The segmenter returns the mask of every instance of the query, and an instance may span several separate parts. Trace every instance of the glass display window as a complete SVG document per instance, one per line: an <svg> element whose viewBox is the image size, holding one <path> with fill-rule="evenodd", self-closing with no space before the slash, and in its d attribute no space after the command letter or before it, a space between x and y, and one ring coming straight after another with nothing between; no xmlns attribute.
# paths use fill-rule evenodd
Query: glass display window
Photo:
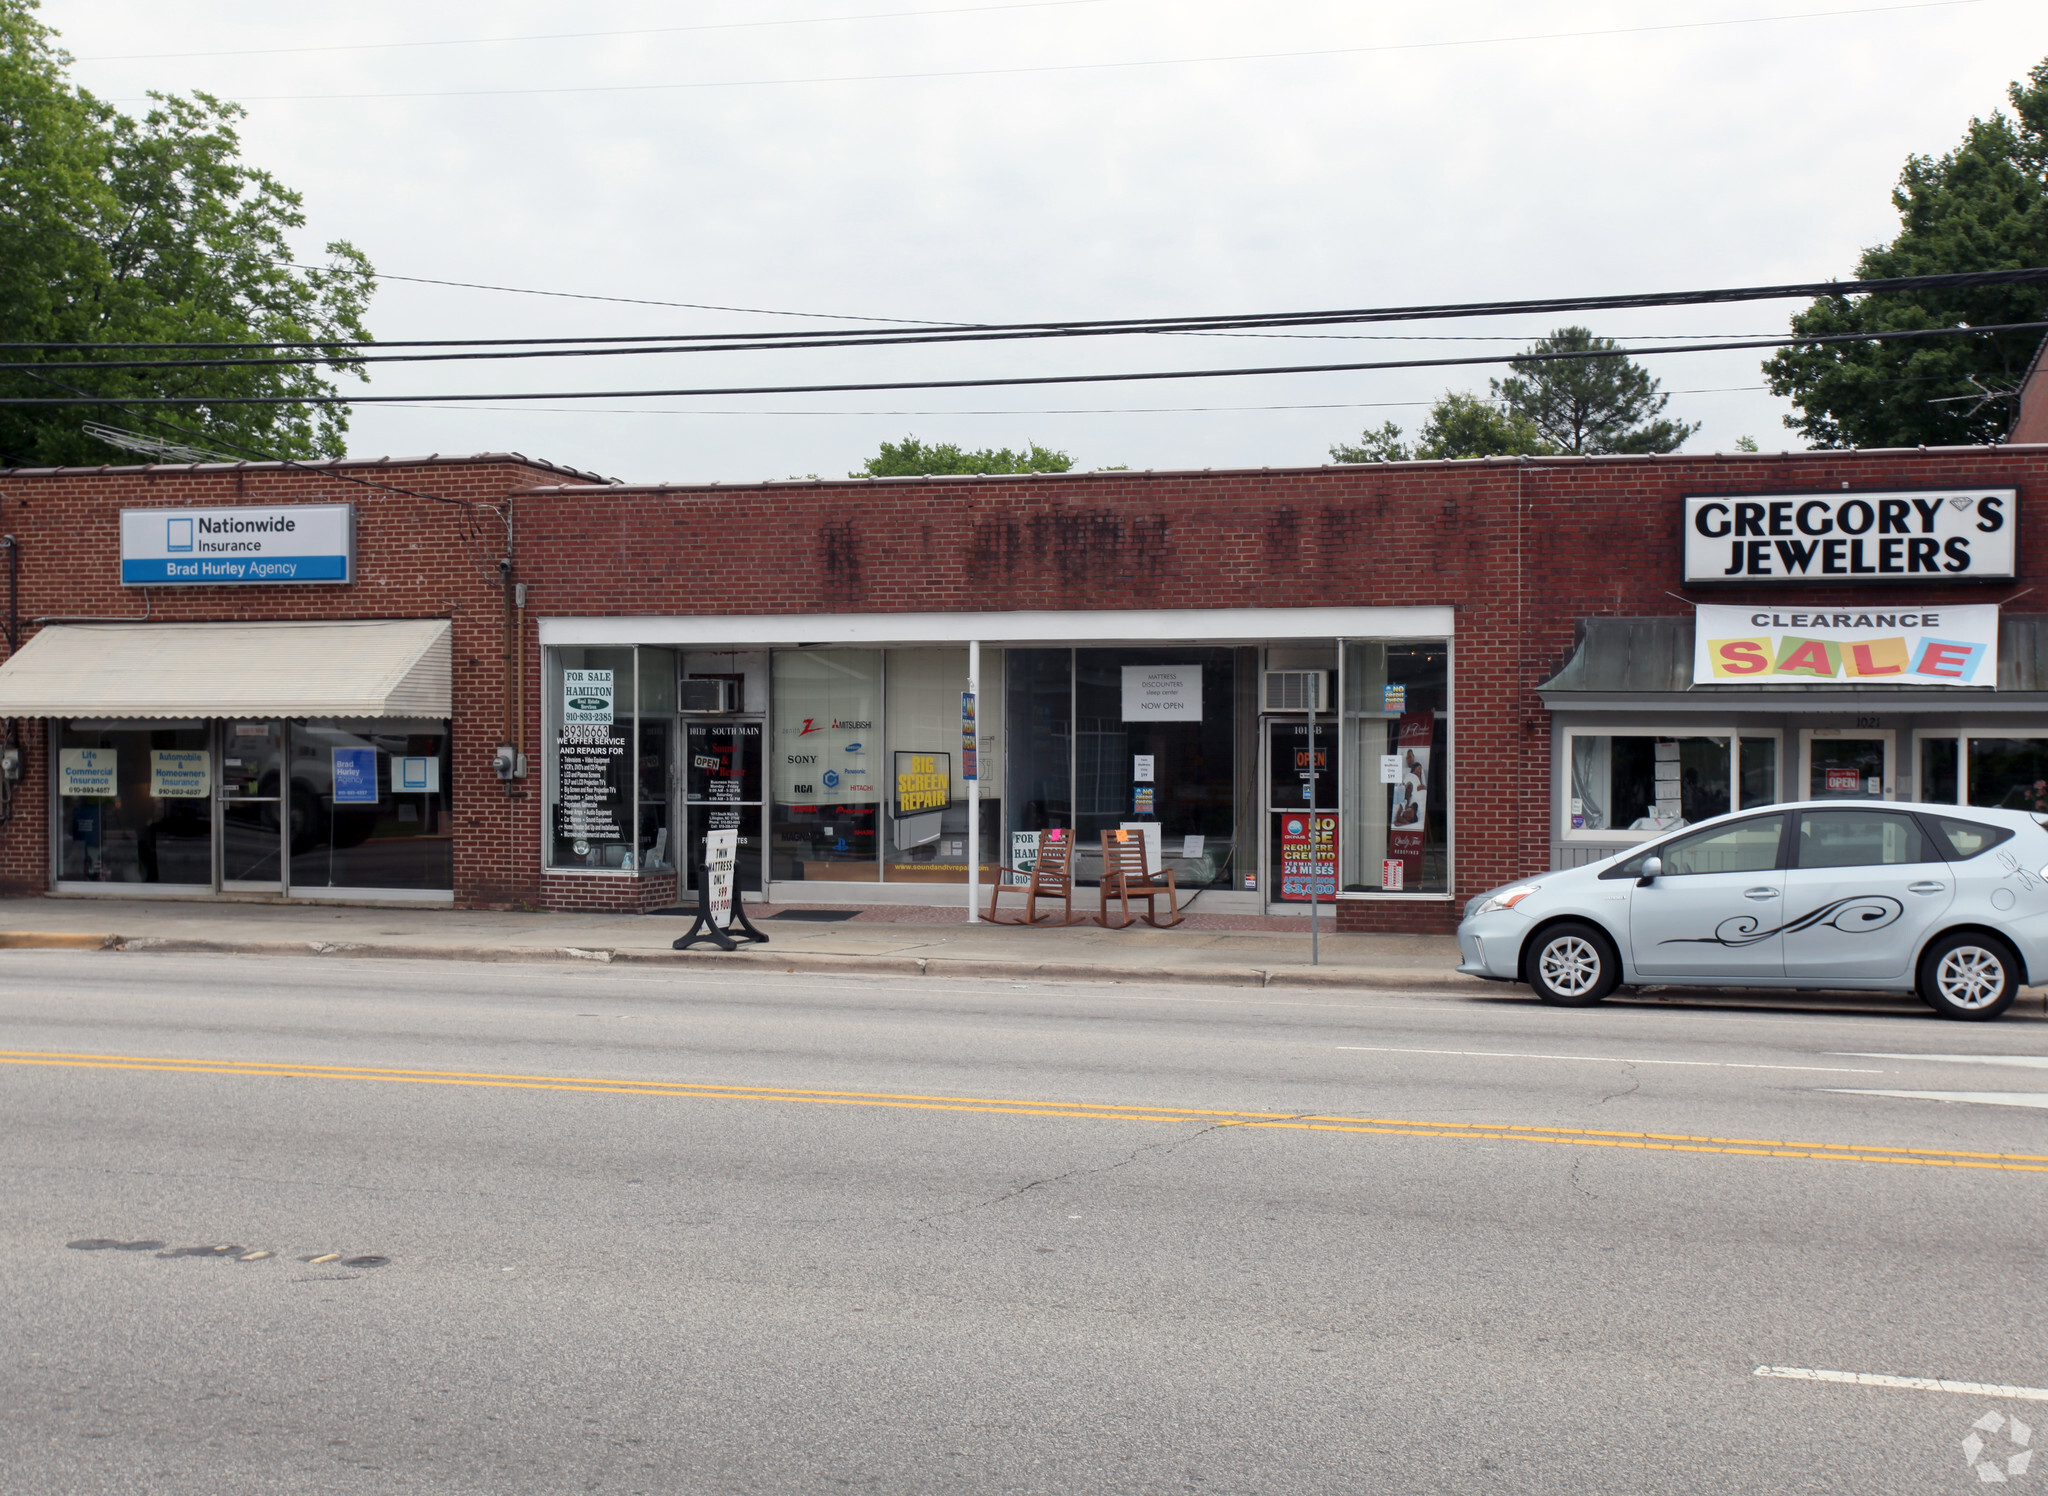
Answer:
<svg viewBox="0 0 2048 1496"><path fill-rule="evenodd" d="M878 650L819 649L777 651L772 660L773 738L770 757L769 876L775 880L877 881L880 876L883 789L889 769L881 740L883 652Z"/></svg>
<svg viewBox="0 0 2048 1496"><path fill-rule="evenodd" d="M1453 768L1449 642L1437 641L1350 641L1343 646L1339 760L1342 793L1336 851L1339 884L1345 892L1444 894L1450 887L1450 781Z"/></svg>
<svg viewBox="0 0 2048 1496"><path fill-rule="evenodd" d="M1918 735L1919 774L1916 797L1923 802L2025 810L2048 815L2048 735L1983 735L1953 730Z"/></svg>
<svg viewBox="0 0 2048 1496"><path fill-rule="evenodd" d="M1612 729L1570 728L1564 733L1560 820L1565 840L1636 841L1735 810L1780 802L1782 743L1778 733L1740 733L1730 729L1685 733L1618 726Z"/></svg>
<svg viewBox="0 0 2048 1496"><path fill-rule="evenodd" d="M636 759L633 741L635 652L632 648L560 647L548 651L545 677L546 717L552 728L547 750L548 865L562 869L629 870L635 863Z"/></svg>
<svg viewBox="0 0 2048 1496"><path fill-rule="evenodd" d="M1184 888L1206 884L1231 860L1236 832L1236 654L1229 648L1130 647L1074 650L1072 794L1076 880L1089 884L1100 878L1100 833L1134 825L1156 827L1163 866L1171 867Z"/></svg>
<svg viewBox="0 0 2048 1496"><path fill-rule="evenodd" d="M959 883L968 881L967 804L972 785L964 778L966 735L963 716L969 652L964 648L891 649L886 656L883 724L887 774L881 808L884 881ZM977 760L982 782L998 787L996 796L983 791L980 815L982 882L993 877L1001 831L1002 652L986 648L981 655L981 689L976 705Z"/></svg>
<svg viewBox="0 0 2048 1496"><path fill-rule="evenodd" d="M290 775L280 808L290 818L290 879L293 892L339 889L453 891L453 867L448 724L442 721L312 720L289 728Z"/></svg>
<svg viewBox="0 0 2048 1496"><path fill-rule="evenodd" d="M212 727L206 723L64 721L56 726L55 781L57 807L56 878L65 883L167 885L210 890L214 882Z"/></svg>

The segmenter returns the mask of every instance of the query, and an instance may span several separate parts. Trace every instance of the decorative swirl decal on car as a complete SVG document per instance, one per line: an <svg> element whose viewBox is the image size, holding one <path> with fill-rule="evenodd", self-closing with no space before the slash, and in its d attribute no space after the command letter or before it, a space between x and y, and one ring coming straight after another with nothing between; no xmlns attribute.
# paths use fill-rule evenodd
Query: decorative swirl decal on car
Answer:
<svg viewBox="0 0 2048 1496"><path fill-rule="evenodd" d="M1871 933L1895 922L1903 914L1902 902L1884 895L1856 895L1833 901L1781 925L1762 929L1759 915L1735 915L1717 925L1713 935L1702 937L1676 937L1658 943L1709 943L1728 948L1745 948L1776 936L1828 926L1849 934Z"/></svg>

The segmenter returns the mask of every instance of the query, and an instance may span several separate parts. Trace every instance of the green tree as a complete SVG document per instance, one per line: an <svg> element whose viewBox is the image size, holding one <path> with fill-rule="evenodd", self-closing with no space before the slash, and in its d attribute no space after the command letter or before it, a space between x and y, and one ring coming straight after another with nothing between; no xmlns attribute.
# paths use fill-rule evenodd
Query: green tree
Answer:
<svg viewBox="0 0 2048 1496"><path fill-rule="evenodd" d="M1404 441L1402 427L1391 421L1362 433L1359 443L1332 445L1330 457L1339 464L1485 457L1503 455L1544 455L1553 451L1530 421L1485 400L1463 392L1448 391L1435 403L1412 451Z"/></svg>
<svg viewBox="0 0 2048 1496"><path fill-rule="evenodd" d="M305 223L301 196L239 158L238 107L199 92L186 99L159 94L138 121L67 81L68 57L35 14L39 0L0 0L0 343L135 342L368 342L361 319L374 284L368 259L344 241L327 244L328 265L296 265L286 235ZM47 363L38 372L0 372L0 399L79 392L107 396L107 406L0 408L0 464L107 462L112 453L80 430L85 419L154 430L170 439L285 456L340 455L345 449L345 406L187 406L161 418L119 406L119 398L147 395L328 395L336 390L331 375L362 373L340 356L316 365L222 369L94 370L92 363L150 357L148 352L53 351L7 359Z"/></svg>
<svg viewBox="0 0 2048 1496"><path fill-rule="evenodd" d="M1979 444L2002 440L2013 412L2012 402L1985 397L2012 390L2024 376L2043 335L2027 332L1787 348L1763 364L1771 389L1799 408L1784 421L1819 448ZM1959 146L1940 157L1910 156L1892 194L1901 228L1891 243L1865 251L1856 270L1861 279L2048 266L2048 60L2007 90L2015 114L1972 120ZM1822 298L1792 318L1794 335L1819 335L2036 321L2048 318L2048 288L2038 284Z"/></svg>
<svg viewBox="0 0 2048 1496"><path fill-rule="evenodd" d="M1467 458L1507 455L1547 455L1554 450L1529 418L1469 394L1450 390L1436 404L1418 439L1417 456L1429 459Z"/></svg>
<svg viewBox="0 0 2048 1496"><path fill-rule="evenodd" d="M1069 454L1044 448L1033 441L1022 453L1005 448L967 451L952 443L924 444L911 435L899 443L883 443L878 454L866 460L861 470L848 474L852 477L1009 474L1035 472L1066 472L1074 466Z"/></svg>
<svg viewBox="0 0 2048 1496"><path fill-rule="evenodd" d="M1377 429L1371 428L1364 429L1357 444L1334 443L1328 450L1332 462L1342 464L1411 461L1412 453L1403 440L1403 429L1390 419Z"/></svg>
<svg viewBox="0 0 2048 1496"><path fill-rule="evenodd" d="M1533 344L1527 354L1585 353L1593 356L1566 358L1522 358L1511 361L1512 374L1507 379L1490 381L1494 395L1510 416L1525 419L1555 452L1574 455L1672 452L1699 429L1699 424L1660 418L1670 397L1660 392L1659 381L1620 351L1615 340L1597 337L1584 327L1566 327Z"/></svg>

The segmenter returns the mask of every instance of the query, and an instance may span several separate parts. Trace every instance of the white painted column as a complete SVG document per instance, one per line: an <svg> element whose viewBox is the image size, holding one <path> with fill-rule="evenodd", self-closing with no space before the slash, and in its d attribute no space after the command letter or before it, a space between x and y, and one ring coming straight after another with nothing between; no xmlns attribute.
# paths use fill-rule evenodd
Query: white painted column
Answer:
<svg viewBox="0 0 2048 1496"><path fill-rule="evenodd" d="M967 816L967 830L968 874L966 906L968 923L979 923L978 910L980 839L979 708L980 644L977 639L969 642L967 689L973 696L975 709L974 742L976 753L976 777L965 784L968 799Z"/></svg>

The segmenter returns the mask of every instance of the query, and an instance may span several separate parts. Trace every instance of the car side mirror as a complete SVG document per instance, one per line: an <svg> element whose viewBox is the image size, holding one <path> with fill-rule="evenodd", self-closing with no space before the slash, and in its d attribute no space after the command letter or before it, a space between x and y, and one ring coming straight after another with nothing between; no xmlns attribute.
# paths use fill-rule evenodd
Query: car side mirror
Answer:
<svg viewBox="0 0 2048 1496"><path fill-rule="evenodd" d="M1654 856L1645 859L1641 867L1637 886L1647 886L1663 874L1663 868L1661 858Z"/></svg>

